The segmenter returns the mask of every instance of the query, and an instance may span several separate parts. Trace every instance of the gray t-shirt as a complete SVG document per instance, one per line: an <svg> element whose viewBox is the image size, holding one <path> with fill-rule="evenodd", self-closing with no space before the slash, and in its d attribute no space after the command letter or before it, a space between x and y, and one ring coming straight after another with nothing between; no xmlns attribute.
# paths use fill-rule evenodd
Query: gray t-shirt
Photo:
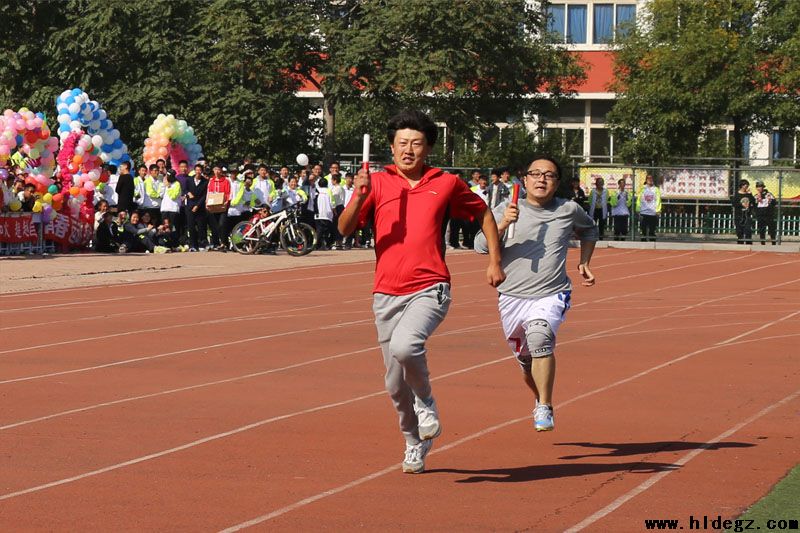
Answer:
<svg viewBox="0 0 800 533"><path fill-rule="evenodd" d="M526 298L547 296L571 289L571 282L566 273L566 259L570 239L575 235L582 241L598 241L598 231L593 221L578 203L556 197L547 207L536 207L523 200L518 203L519 214L513 239L508 239L508 231L502 243L502 265L507 277L497 290L503 294ZM488 253L487 241L482 232L474 240L474 250L480 253ZM494 220L501 221L509 202L507 201L493 209Z"/></svg>

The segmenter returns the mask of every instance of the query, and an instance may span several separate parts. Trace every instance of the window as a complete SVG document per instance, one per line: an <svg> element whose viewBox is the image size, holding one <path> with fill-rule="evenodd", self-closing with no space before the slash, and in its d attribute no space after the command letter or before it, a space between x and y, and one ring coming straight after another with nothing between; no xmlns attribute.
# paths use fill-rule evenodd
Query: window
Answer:
<svg viewBox="0 0 800 533"><path fill-rule="evenodd" d="M561 151L568 156L576 155L583 156L583 145L584 129L543 128L542 132L545 143L546 151L557 152Z"/></svg>
<svg viewBox="0 0 800 533"><path fill-rule="evenodd" d="M635 23L636 13L636 5L624 5L616 5L616 18L615 25L616 37L618 38L627 36Z"/></svg>
<svg viewBox="0 0 800 533"><path fill-rule="evenodd" d="M585 119L585 100L566 99L561 101L556 105L549 105L547 109L543 112L545 122L554 123L583 123Z"/></svg>
<svg viewBox="0 0 800 533"><path fill-rule="evenodd" d="M611 156L611 137L608 129L591 128L590 133L590 156Z"/></svg>
<svg viewBox="0 0 800 533"><path fill-rule="evenodd" d="M775 131L772 135L772 159L795 159L795 136L793 131Z"/></svg>
<svg viewBox="0 0 800 533"><path fill-rule="evenodd" d="M583 4L552 4L548 6L548 32L554 38L556 42L579 43L587 43L587 5Z"/></svg>
<svg viewBox="0 0 800 533"><path fill-rule="evenodd" d="M552 35L557 42L564 42L565 34L565 5L548 5L548 33Z"/></svg>
<svg viewBox="0 0 800 533"><path fill-rule="evenodd" d="M596 44L605 44L613 42L613 24L614 8L613 4L595 4L593 9L594 13L593 28L593 42Z"/></svg>
<svg viewBox="0 0 800 533"><path fill-rule="evenodd" d="M603 124L607 122L606 116L611 110L614 104L614 100L591 100L591 122L595 124Z"/></svg>
<svg viewBox="0 0 800 533"><path fill-rule="evenodd" d="M586 43L587 21L587 7L584 5L570 5L566 8L568 9L567 28L567 38L569 43Z"/></svg>

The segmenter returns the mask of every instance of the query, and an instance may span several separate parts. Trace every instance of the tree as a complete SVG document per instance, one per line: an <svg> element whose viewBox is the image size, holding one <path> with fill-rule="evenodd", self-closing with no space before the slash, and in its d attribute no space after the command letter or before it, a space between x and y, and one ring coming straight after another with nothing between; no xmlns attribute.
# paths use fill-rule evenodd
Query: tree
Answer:
<svg viewBox="0 0 800 533"><path fill-rule="evenodd" d="M322 77L317 83L325 99L326 136L325 151L329 159L335 147L334 113L338 104L372 99L368 106L382 108L379 114L403 106L426 108L437 120L447 123L449 133L465 133L485 128L499 120L505 121L509 115L520 117L537 109L543 100L534 96L543 89L557 97L582 78L583 73L572 56L543 39L546 23L544 12L524 0L441 0L434 2L422 0L387 0L380 2L359 2L352 0L308 0L320 15L320 47L317 54L310 54L302 72Z"/></svg>
<svg viewBox="0 0 800 533"><path fill-rule="evenodd" d="M771 10L763 10L764 5L780 2L748 0L711 0L700 2L689 0L653 0L646 4L637 28L622 40L616 56L614 90L621 95L608 117L614 135L625 140L620 147L621 156L626 160L646 162L662 162L676 157L697 155L698 139L715 126L733 124L733 156L739 158L743 157L743 141L745 133L770 130L781 107L787 99L769 88L771 81L765 74L772 53L779 44L757 36L757 32L775 13Z"/></svg>

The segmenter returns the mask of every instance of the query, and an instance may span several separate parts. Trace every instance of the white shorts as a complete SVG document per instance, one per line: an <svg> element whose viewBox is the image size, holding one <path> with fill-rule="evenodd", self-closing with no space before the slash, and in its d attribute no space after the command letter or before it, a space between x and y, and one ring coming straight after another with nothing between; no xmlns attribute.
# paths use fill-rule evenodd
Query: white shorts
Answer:
<svg viewBox="0 0 800 533"><path fill-rule="evenodd" d="M521 365L525 367L530 366L532 354L528 344L527 331L528 324L535 320L543 320L548 323L554 340L560 325L564 321L566 313L570 306L571 291L564 291L553 295L540 298L523 298L500 294L498 305L504 333L508 343Z"/></svg>

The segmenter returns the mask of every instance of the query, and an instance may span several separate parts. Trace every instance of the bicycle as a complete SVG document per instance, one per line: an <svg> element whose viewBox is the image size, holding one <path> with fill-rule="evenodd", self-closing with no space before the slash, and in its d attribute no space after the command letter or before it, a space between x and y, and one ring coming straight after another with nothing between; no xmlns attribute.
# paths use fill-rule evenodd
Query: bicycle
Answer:
<svg viewBox="0 0 800 533"><path fill-rule="evenodd" d="M271 249L279 244L290 256L301 256L306 255L312 251L316 244L316 233L310 225L300 222L300 207L299 203L266 217L257 214L249 220L240 222L231 230L230 241L234 250L239 253L247 255L254 254L263 248Z"/></svg>

